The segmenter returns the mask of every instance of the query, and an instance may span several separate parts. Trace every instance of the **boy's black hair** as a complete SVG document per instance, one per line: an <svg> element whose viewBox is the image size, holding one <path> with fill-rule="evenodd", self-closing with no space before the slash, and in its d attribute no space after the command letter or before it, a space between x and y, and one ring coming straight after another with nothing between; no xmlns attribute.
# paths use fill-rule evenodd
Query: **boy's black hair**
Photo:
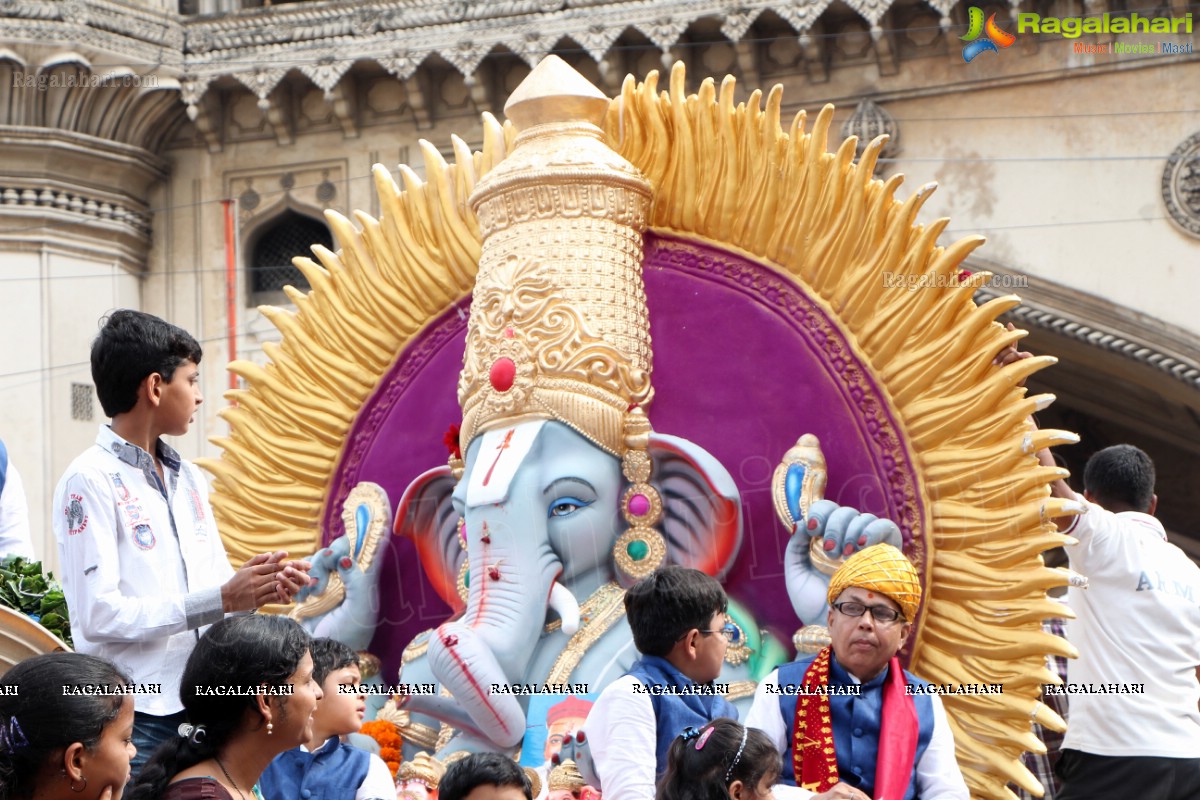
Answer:
<svg viewBox="0 0 1200 800"><path fill-rule="evenodd" d="M438 785L438 800L463 800L477 787L483 785L492 785L498 787L512 787L522 790L527 800L532 800L532 785L528 776L510 757L496 753L474 753L454 762L448 766Z"/></svg>
<svg viewBox="0 0 1200 800"><path fill-rule="evenodd" d="M310 649L313 661L313 679L319 685L323 685L325 680L332 672L351 665L358 666L360 662L360 657L352 648L340 641L330 638L318 638L313 640Z"/></svg>
<svg viewBox="0 0 1200 800"><path fill-rule="evenodd" d="M1144 513L1149 511L1154 492L1155 478L1154 464L1147 454L1138 448L1128 444L1118 444L1104 449L1094 454L1087 462L1084 472L1084 486L1096 503L1107 509L1119 511L1125 508Z"/></svg>
<svg viewBox="0 0 1200 800"><path fill-rule="evenodd" d="M112 418L133 409L136 404L138 388L144 379L154 373L159 373L168 384L180 365L188 361L199 365L203 352L198 342L186 331L155 316L134 310L120 309L108 316L91 347L91 370L99 400L106 416Z"/></svg>
<svg viewBox="0 0 1200 800"><path fill-rule="evenodd" d="M727 611L728 599L719 581L698 570L675 565L660 568L630 588L624 600L628 619L637 649L643 654L664 657L670 652L676 642L691 629L706 629L713 616Z"/></svg>
<svg viewBox="0 0 1200 800"><path fill-rule="evenodd" d="M656 797L660 800L729 800L729 785L740 780L752 796L756 796L759 784L765 778L769 784L775 784L781 772L781 759L779 753L765 733L753 728L747 729L733 719L719 718L711 723L674 740L668 750L668 765L657 787ZM700 750L695 749L707 732Z"/></svg>

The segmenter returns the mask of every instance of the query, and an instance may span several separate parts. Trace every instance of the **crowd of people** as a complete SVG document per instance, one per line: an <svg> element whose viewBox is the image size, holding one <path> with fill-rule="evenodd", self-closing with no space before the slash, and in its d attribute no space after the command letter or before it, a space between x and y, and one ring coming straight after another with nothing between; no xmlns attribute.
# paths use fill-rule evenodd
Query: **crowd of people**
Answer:
<svg viewBox="0 0 1200 800"><path fill-rule="evenodd" d="M358 655L339 641L312 638L289 618L254 613L266 603L287 602L309 582L308 564L280 552L258 554L236 571L229 566L200 473L161 439L186 432L202 399L197 380L201 346L184 330L144 313L120 310L109 317L91 349L92 375L109 423L67 470L54 493L53 523L77 653L40 656L19 663L0 679L0 800L122 800L316 800L390 800L397 795L392 775L379 757L346 743L364 720ZM715 690L733 629L726 616L728 601L719 582L697 570L665 565L626 593L626 613L640 659L598 697L576 739L587 743L597 788L607 800L802 800L966 800L969 791L956 761L953 732L939 697L899 663L923 594L917 570L897 548L878 543L847 558L829 580L828 647L776 668L760 682L743 726L734 707ZM1056 768L1058 800L1130 797L1175 800L1200 797L1200 571L1166 536L1155 516L1154 465L1138 448L1122 445L1101 450L1088 462L1081 496L1059 479L1052 491L1081 515L1058 521L1075 540L1066 550L1072 568L1090 578L1090 587L1071 589L1066 635L1081 655L1069 668L1068 682L1084 685L1139 684L1142 694L1070 694L1071 724ZM440 800L534 800L531 777L506 756L482 752L451 762L438 786ZM28 555L28 529L20 527L20 479L0 446L0 551Z"/></svg>

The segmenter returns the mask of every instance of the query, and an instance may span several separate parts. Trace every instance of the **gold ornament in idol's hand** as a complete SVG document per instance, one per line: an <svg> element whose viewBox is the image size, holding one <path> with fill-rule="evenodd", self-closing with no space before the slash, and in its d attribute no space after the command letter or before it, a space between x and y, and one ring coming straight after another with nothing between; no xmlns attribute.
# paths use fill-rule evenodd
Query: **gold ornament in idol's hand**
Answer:
<svg viewBox="0 0 1200 800"><path fill-rule="evenodd" d="M481 180L470 199L484 237L458 394L463 411L462 440L464 449L481 431L529 418L554 419L565 423L608 452L618 456L625 452L623 421L628 408L651 400L651 349L642 273L642 239L651 205L651 187L638 170L605 144L601 127L610 101L556 56L544 59L506 103L506 114L519 130L513 153Z"/></svg>
<svg viewBox="0 0 1200 800"><path fill-rule="evenodd" d="M803 529L811 506L823 498L827 482L827 465L817 437L812 434L803 434L784 455L773 474L771 484L773 504L777 515L790 535L808 535ZM826 575L832 575L844 560L839 556L830 556L824 552L822 539L812 538L809 544L810 563L820 572ZM788 503L786 487L788 473L793 466L803 467L804 471L798 500L799 516L794 517Z"/></svg>
<svg viewBox="0 0 1200 800"><path fill-rule="evenodd" d="M773 504L777 515L789 533L794 533L805 518L813 503L823 499L827 481L827 465L817 437L812 434L804 434L787 450L773 474L771 483ZM787 502L786 487L787 474L792 466L802 466L804 471L799 499L800 517L794 518Z"/></svg>

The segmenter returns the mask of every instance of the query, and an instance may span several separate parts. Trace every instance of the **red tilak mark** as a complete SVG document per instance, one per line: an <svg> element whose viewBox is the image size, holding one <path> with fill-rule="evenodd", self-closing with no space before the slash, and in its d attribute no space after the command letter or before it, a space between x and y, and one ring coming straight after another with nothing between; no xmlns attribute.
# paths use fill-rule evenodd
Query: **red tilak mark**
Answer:
<svg viewBox="0 0 1200 800"><path fill-rule="evenodd" d="M455 647L458 643L458 637L452 634L448 634L443 637L443 644L448 647Z"/></svg>
<svg viewBox="0 0 1200 800"><path fill-rule="evenodd" d="M340 566L344 569L349 568L352 563L351 559L347 557L343 557L340 561Z"/></svg>
<svg viewBox="0 0 1200 800"><path fill-rule="evenodd" d="M486 543L490 543L491 539L490 538L488 525L485 519L482 526L482 530L481 541L486 544Z"/></svg>
<svg viewBox="0 0 1200 800"><path fill-rule="evenodd" d="M495 468L503 453L510 445L515 429L510 429L502 443L497 446L497 453L496 457L484 478L482 485L487 486Z"/></svg>
<svg viewBox="0 0 1200 800"><path fill-rule="evenodd" d="M490 578L494 581L499 581L501 576L498 564L496 565L490 565L487 567L487 571Z"/></svg>
<svg viewBox="0 0 1200 800"><path fill-rule="evenodd" d="M867 597L867 599L874 599L874 594L870 592L868 592Z"/></svg>

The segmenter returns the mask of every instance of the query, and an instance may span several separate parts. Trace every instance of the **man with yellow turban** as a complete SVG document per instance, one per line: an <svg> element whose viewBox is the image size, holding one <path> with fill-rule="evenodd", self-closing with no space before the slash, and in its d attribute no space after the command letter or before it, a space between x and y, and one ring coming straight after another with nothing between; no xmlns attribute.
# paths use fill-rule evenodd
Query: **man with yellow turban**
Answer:
<svg viewBox="0 0 1200 800"><path fill-rule="evenodd" d="M828 623L831 644L819 653L780 667L759 684L745 725L764 731L785 756L783 774L773 793L778 800L813 798L826 800L968 800L968 791L956 761L953 737L939 696L926 690L929 684L903 670L896 656L907 639L921 601L921 585L912 563L891 544L875 544L856 553L842 564L830 579Z"/></svg>

